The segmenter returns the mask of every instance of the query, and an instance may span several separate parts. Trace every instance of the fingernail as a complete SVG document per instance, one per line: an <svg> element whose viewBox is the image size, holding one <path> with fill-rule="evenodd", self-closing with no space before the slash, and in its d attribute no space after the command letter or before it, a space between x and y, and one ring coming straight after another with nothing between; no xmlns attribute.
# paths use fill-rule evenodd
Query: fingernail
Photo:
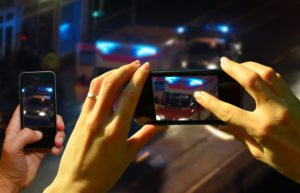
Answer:
<svg viewBox="0 0 300 193"><path fill-rule="evenodd" d="M221 65L225 65L229 63L230 60L226 57L221 57L220 61L221 63Z"/></svg>
<svg viewBox="0 0 300 193"><path fill-rule="evenodd" d="M138 60L135 61L130 64L134 66L139 66L140 65L140 61Z"/></svg>
<svg viewBox="0 0 300 193"><path fill-rule="evenodd" d="M34 131L39 137L42 137L43 135L41 131L36 131L38 130Z"/></svg>
<svg viewBox="0 0 300 193"><path fill-rule="evenodd" d="M145 71L149 71L150 69L150 64L151 63L148 62L144 63L141 67L141 69Z"/></svg>
<svg viewBox="0 0 300 193"><path fill-rule="evenodd" d="M199 100L201 100L202 96L203 96L201 91L195 91L193 95L194 97L195 98Z"/></svg>
<svg viewBox="0 0 300 193"><path fill-rule="evenodd" d="M65 138L61 137L58 139L58 143L62 145L64 141L64 139Z"/></svg>

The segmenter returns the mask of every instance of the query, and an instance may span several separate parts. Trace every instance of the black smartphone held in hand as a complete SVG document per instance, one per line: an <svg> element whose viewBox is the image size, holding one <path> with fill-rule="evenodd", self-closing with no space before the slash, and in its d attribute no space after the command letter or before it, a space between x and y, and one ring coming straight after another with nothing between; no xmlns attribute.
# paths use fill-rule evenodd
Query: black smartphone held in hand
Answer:
<svg viewBox="0 0 300 193"><path fill-rule="evenodd" d="M48 71L39 71L35 72L24 72L20 74L19 81L20 109L21 121L21 128L28 128L41 131L43 134L43 138L39 141L29 145L25 148L52 148L54 145L54 139L57 132L56 123L56 82L55 73Z"/></svg>
<svg viewBox="0 0 300 193"><path fill-rule="evenodd" d="M176 124L225 124L209 111L205 109L199 104L197 102L193 96L193 93L198 90L205 91L224 101L239 107L242 107L242 87L234 80L222 71L220 70L209 70L207 71L156 71L151 72L145 84L136 109L134 118L137 123L142 125L147 124L172 125Z"/></svg>

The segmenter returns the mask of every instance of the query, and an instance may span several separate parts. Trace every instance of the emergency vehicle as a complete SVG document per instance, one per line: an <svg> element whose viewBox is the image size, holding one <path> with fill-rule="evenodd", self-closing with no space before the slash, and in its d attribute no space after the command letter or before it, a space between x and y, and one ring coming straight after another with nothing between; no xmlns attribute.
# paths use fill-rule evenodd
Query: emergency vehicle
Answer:
<svg viewBox="0 0 300 193"><path fill-rule="evenodd" d="M101 38L93 44L87 43L81 43L77 45L76 58L76 74L77 82L75 91L78 100L82 101L86 95L89 83L91 79L110 70L132 62L138 59L143 63L146 62L150 62L151 70L164 70L173 69L175 65L175 58L182 49L184 44L184 41L182 37L178 35L176 29L146 26L127 26L112 34Z"/></svg>
<svg viewBox="0 0 300 193"><path fill-rule="evenodd" d="M189 28L189 32L186 45L182 53L178 56L177 69L216 69L220 68L220 59L222 56L226 56L238 62L242 55L242 43L233 33L231 28L226 25L208 24L204 26L204 29L199 30L198 28L193 30Z"/></svg>
<svg viewBox="0 0 300 193"><path fill-rule="evenodd" d="M154 94L156 117L157 120L177 120L181 121L190 120L208 120L213 115L208 111L206 110L197 103L192 94L197 90L202 90L210 93L216 96L218 95L217 84L217 77L213 76L189 77L180 77L172 76L170 77L156 77L154 80Z"/></svg>

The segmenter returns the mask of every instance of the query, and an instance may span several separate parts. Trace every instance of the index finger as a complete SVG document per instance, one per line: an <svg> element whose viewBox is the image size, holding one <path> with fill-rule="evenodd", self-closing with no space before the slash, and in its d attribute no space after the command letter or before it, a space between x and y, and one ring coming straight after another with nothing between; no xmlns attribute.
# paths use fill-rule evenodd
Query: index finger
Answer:
<svg viewBox="0 0 300 193"><path fill-rule="evenodd" d="M270 89L264 82L258 73L249 69L244 66L232 61L225 57L221 57L221 66L224 71L241 85L242 85L249 94L253 97L257 104L258 104L262 101L268 100L271 97L276 97L272 93Z"/></svg>

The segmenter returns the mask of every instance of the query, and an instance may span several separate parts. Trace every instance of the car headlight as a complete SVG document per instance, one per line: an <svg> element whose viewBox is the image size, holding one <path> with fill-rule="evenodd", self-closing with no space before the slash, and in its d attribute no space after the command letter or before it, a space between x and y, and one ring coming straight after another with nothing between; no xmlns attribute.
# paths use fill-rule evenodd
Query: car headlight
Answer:
<svg viewBox="0 0 300 193"><path fill-rule="evenodd" d="M167 118L163 115L156 115L156 119L157 121L164 120Z"/></svg>
<svg viewBox="0 0 300 193"><path fill-rule="evenodd" d="M218 66L217 65L213 63L209 63L208 65L207 63L207 69L218 69Z"/></svg>
<svg viewBox="0 0 300 193"><path fill-rule="evenodd" d="M181 63L181 67L184 68L188 67L187 66L187 61L185 60L184 59Z"/></svg>
<svg viewBox="0 0 300 193"><path fill-rule="evenodd" d="M45 112L39 112L39 116L43 117L47 115L46 114Z"/></svg>

